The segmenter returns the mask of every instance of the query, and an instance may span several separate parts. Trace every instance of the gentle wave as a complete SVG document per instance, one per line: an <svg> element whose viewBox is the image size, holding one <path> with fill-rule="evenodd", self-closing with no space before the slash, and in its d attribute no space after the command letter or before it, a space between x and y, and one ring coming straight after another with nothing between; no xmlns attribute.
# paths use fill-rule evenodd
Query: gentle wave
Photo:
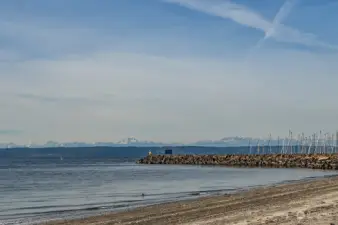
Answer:
<svg viewBox="0 0 338 225"><path fill-rule="evenodd" d="M16 215L28 215L33 213L17 213L17 211L35 210L34 214L62 213L66 212L77 211L96 210L107 209L124 208L132 206L138 203L142 203L142 205L148 204L155 201L153 200L157 198L157 202L167 201L171 199L174 200L178 198L194 196L201 195L209 195L219 193L228 193L236 191L237 189L229 188L231 189L217 189L191 192L172 192L153 194L145 194L129 195L121 193L117 193L113 195L109 195L106 197L117 197L115 196L124 197L141 197L144 199L136 200L138 199L132 200L116 201L106 202L103 204L84 204L78 205L74 204L64 205L45 205L37 206L21 207L5 209L0 210L0 212L6 212L10 216L12 211ZM149 197L158 197L153 199L146 199ZM43 203L44 201L39 200L39 202ZM58 210L52 210L53 208Z"/></svg>
<svg viewBox="0 0 338 225"><path fill-rule="evenodd" d="M103 159L79 156L69 157L70 152L67 157L63 156L63 161L53 155L54 159L38 158L22 159L16 158L0 159L4 164L0 164L0 180L2 185L0 195L0 224L29 224L39 221L85 217L106 212L122 210L147 205L193 198L201 196L225 194L248 189L256 186L286 182L307 178L335 174L333 170L328 172L297 169L262 169L230 168L199 166L140 165L115 159Z"/></svg>

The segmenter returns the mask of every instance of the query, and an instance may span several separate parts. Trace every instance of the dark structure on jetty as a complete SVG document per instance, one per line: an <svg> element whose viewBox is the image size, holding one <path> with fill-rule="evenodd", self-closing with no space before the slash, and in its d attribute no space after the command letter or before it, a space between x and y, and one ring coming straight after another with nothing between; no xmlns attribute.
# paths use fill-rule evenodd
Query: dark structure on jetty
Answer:
<svg viewBox="0 0 338 225"><path fill-rule="evenodd" d="M245 154L247 155L241 154L236 155L232 154L226 155L149 155L146 157L139 160L138 163L143 164L167 164L190 165L214 165L234 167L259 167L282 168L304 168L315 169L338 170L338 154Z"/></svg>

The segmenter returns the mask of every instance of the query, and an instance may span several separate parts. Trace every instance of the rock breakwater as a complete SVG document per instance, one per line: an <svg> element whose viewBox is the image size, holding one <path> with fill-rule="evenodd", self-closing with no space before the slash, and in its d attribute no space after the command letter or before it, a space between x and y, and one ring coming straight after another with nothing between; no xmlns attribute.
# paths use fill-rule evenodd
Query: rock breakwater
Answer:
<svg viewBox="0 0 338 225"><path fill-rule="evenodd" d="M190 165L215 165L235 167L259 167L282 168L304 168L315 169L334 170L338 170L338 154L314 154L310 155L300 154L276 154L254 155L236 155L231 154L227 155L149 155L137 161L137 163L144 164L167 164Z"/></svg>

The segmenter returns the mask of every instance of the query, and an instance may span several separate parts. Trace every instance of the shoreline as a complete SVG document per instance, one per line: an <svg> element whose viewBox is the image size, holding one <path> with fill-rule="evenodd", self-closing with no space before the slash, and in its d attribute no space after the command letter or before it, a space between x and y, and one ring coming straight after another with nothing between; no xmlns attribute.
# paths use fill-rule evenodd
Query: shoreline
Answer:
<svg viewBox="0 0 338 225"><path fill-rule="evenodd" d="M235 224L240 225L251 224L255 225L262 224L283 224L287 225L296 224L323 224L338 223L338 175L327 175L327 176L315 178L308 178L264 186L254 187L247 190L240 190L233 194L206 196L197 197L193 199L175 201L140 207L117 212L113 212L81 219L77 219L58 221L51 221L41 224L56 225L71 225L80 224L95 225L116 224L125 225L129 224L150 225L178 224L185 225L196 225Z"/></svg>

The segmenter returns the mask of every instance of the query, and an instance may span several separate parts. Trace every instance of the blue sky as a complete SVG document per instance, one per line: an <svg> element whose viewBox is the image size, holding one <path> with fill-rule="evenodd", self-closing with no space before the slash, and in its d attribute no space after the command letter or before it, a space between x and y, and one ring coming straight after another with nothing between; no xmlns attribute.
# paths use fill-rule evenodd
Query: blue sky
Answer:
<svg viewBox="0 0 338 225"><path fill-rule="evenodd" d="M41 0L5 0L0 2L0 104L0 142L26 143L30 141L40 143L50 140L61 141L115 141L131 135L146 140L189 142L204 139L215 139L235 135L265 137L271 132L275 136L287 135L288 129L309 134L317 130L336 131L338 122L337 87L338 81L338 31L336 27L338 2L334 0L273 0L250 1L246 0L118 0L114 1L72 0L47 1Z"/></svg>

